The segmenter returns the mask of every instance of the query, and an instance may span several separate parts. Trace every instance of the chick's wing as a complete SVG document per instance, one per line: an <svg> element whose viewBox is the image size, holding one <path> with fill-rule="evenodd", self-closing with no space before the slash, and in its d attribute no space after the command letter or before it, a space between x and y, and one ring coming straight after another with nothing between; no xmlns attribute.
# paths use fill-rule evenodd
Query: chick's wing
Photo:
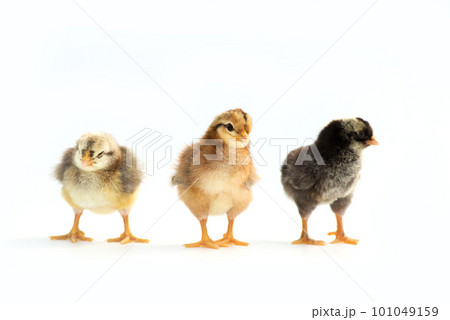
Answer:
<svg viewBox="0 0 450 320"><path fill-rule="evenodd" d="M61 161L57 166L54 171L54 175L58 181L63 182L64 176L64 174L69 167L72 166L73 155L75 150L75 148L68 148L64 153Z"/></svg>
<svg viewBox="0 0 450 320"><path fill-rule="evenodd" d="M298 163L297 159L299 155L302 147L291 152L288 156L285 163L282 167L282 180L283 184L287 184L295 189L300 190L308 190L312 188L315 184L317 180L317 172L315 163L311 162Z"/></svg>
<svg viewBox="0 0 450 320"><path fill-rule="evenodd" d="M126 156L127 152L132 152L121 146L122 160L120 171L120 176L122 187L122 191L126 193L132 193L136 191L141 183L143 177L143 173L138 170L137 165L137 161L134 155L132 155L131 166L126 160Z"/></svg>

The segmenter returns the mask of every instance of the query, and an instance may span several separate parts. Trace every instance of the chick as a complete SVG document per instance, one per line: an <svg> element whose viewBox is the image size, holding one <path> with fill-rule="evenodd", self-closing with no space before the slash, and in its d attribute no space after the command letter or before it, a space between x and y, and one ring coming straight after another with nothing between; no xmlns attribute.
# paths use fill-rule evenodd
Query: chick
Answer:
<svg viewBox="0 0 450 320"><path fill-rule="evenodd" d="M132 206L137 196L138 188L144 175L136 169L136 159L126 148L119 146L111 135L106 133L86 133L78 140L75 147L67 149L64 154L61 162L56 168L54 173L56 178L62 183L62 196L73 209L75 216L74 224L70 232L65 235L49 237L53 240L92 241L92 239L85 237L83 232L78 228L80 217L85 209L98 213L104 214L119 211L123 219L125 230L118 238L108 239L107 242L121 242L122 244L130 242L148 242L148 240L135 237L130 231L128 217ZM127 153L129 160L127 164Z"/></svg>
<svg viewBox="0 0 450 320"><path fill-rule="evenodd" d="M356 245L359 240L351 239L345 235L342 221L344 213L351 202L354 190L360 175L363 149L371 145L379 145L374 137L372 128L368 122L360 118L351 118L331 121L321 132L313 145L299 148L289 153L285 162L281 169L282 175L282 183L286 194L295 201L302 219L302 231L300 239L296 240L292 244L301 244L324 245L325 242L311 239L308 235L308 219L313 210L320 204L329 204L336 217L338 230L327 235L335 235L336 239L332 243L342 242ZM316 161L301 161L307 157L317 160L317 153L313 151L318 151L324 162L320 164Z"/></svg>
<svg viewBox="0 0 450 320"><path fill-rule="evenodd" d="M185 247L206 247L215 249L233 244L247 247L248 243L236 240L233 235L233 226L235 218L248 207L252 199L251 187L258 178L251 157L248 147L249 141L249 135L252 128L252 121L250 116L241 109L234 109L223 113L216 117L198 143L192 145L185 148L180 155L175 174L172 179L172 184L177 186L180 197L193 214L200 222L202 233L201 241L185 245ZM218 215L227 213L228 221L228 228L222 239L214 241L208 235L206 225L209 215Z"/></svg>

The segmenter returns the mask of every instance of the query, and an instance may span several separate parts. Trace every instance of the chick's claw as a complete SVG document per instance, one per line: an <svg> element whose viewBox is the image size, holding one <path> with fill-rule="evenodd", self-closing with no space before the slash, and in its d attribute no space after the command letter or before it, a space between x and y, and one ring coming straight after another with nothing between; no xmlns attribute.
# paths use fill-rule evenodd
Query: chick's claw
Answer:
<svg viewBox="0 0 450 320"><path fill-rule="evenodd" d="M330 243L333 243L331 244L338 243L344 243L353 245L357 245L359 241L360 240L350 238L348 237L344 234L340 234L336 232L329 232L328 235L335 235L336 237L336 239Z"/></svg>
<svg viewBox="0 0 450 320"><path fill-rule="evenodd" d="M122 233L120 236L121 237L115 238L107 239L107 242L119 242L122 244L131 243L129 242L144 243L149 243L149 241L148 239L144 239L138 238L131 234Z"/></svg>
<svg viewBox="0 0 450 320"><path fill-rule="evenodd" d="M93 239L88 237L83 236L86 234L83 231L79 230L75 230L68 233L68 234L57 236L51 236L50 239L53 240L69 240L73 243L74 243L78 240L83 241L93 241Z"/></svg>

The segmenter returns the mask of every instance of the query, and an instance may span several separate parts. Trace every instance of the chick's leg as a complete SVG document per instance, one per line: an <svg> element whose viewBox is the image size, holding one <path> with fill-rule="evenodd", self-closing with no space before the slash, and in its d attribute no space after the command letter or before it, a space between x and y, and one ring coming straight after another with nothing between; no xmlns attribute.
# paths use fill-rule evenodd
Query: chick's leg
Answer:
<svg viewBox="0 0 450 320"><path fill-rule="evenodd" d="M328 235L335 235L336 239L330 243L341 243L341 242L354 245L357 245L359 240L353 239L350 238L345 235L343 228L343 224L342 219L343 221L343 217L340 213L336 213L337 227L337 231L333 232L329 232Z"/></svg>
<svg viewBox="0 0 450 320"><path fill-rule="evenodd" d="M308 234L308 221L309 217L304 217L306 218L302 218L302 230L301 237L297 240L293 241L292 244L301 244L318 245L322 246L325 245L325 242L323 241L311 239Z"/></svg>
<svg viewBox="0 0 450 320"><path fill-rule="evenodd" d="M200 241L198 242L183 245L187 248L202 247L216 249L223 246L227 246L228 245L223 245L215 244L213 240L208 235L206 226L207 218L205 218L200 220L200 222L202 233L202 237Z"/></svg>
<svg viewBox="0 0 450 320"><path fill-rule="evenodd" d="M330 243L339 243L341 242L349 244L356 245L359 240L352 239L346 236L343 229L343 216L346 210L350 204L353 196L353 193L343 198L340 198L333 202L330 206L332 210L336 215L337 227L337 231L328 233L328 235L335 235L336 239Z"/></svg>
<svg viewBox="0 0 450 320"><path fill-rule="evenodd" d="M122 217L123 217L124 225L124 232L117 238L112 238L107 240L107 242L120 242L121 244L125 244L131 242L143 243L147 243L150 241L147 239L143 239L135 237L131 232L129 225L129 219L128 217L129 213L129 209L125 209L119 211Z"/></svg>
<svg viewBox="0 0 450 320"><path fill-rule="evenodd" d="M233 232L234 218L232 218L228 217L228 228L226 233L224 234L222 239L215 241L216 244L227 244L225 245L231 244L243 246L248 246L249 244L250 243L240 241L235 239L233 235Z"/></svg>
<svg viewBox="0 0 450 320"><path fill-rule="evenodd" d="M77 240L84 241L91 241L94 239L83 236L85 233L83 231L79 230L79 221L81 216L83 212L83 210L74 209L75 219L74 217L74 222L73 226L71 230L68 234L57 236L51 236L50 239L53 240L71 240L74 244Z"/></svg>

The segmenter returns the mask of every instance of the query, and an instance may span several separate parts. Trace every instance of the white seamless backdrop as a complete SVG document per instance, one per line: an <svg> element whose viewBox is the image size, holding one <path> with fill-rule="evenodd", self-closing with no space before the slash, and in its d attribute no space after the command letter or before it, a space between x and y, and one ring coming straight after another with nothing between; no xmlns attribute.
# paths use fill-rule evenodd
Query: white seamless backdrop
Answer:
<svg viewBox="0 0 450 320"><path fill-rule="evenodd" d="M89 318L96 316L160 318L258 318L309 319L313 306L432 305L450 300L448 272L449 176L448 121L450 73L450 5L448 1L224 1L93 1L79 0L7 1L0 1L0 61L1 151L0 296L2 311L9 319L25 314L40 318L80 315ZM249 247L234 247L215 250L182 248L182 244L199 240L199 225L169 184L176 157L185 145L202 135L216 114L240 106L255 119L251 140L276 138L313 139L331 119L358 116L370 121L380 145L365 150L362 176L344 220L347 235L361 240L359 245L294 246L289 243L299 237L301 221L294 203L285 196L280 181L280 162L278 148L266 142L260 151L267 163L257 167L261 180L254 188L254 201L235 223L236 238L252 243ZM68 232L72 222L72 211L60 196L60 186L50 175L65 149L72 146L82 133L91 130L111 132L121 145L145 127L171 137L172 161L146 178L129 220L134 234L151 239L148 245L117 245L103 241L123 232L120 214L98 215L86 211L81 220L81 229L96 240L92 243L75 243L48 240L48 236ZM310 232L313 238L331 241L327 233L336 229L332 211L325 206L316 209L310 220ZM218 239L227 228L225 215L208 220L209 235Z"/></svg>

